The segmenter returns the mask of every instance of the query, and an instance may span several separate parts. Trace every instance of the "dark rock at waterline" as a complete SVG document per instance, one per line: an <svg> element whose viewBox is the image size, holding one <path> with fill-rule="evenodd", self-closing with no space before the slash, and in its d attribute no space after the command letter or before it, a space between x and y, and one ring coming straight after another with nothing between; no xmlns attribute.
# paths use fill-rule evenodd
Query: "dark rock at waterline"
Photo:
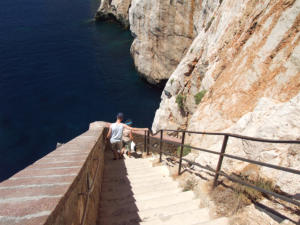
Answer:
<svg viewBox="0 0 300 225"><path fill-rule="evenodd" d="M121 25L124 29L129 29L129 21L126 19L122 18L118 18L112 13L103 12L101 10L97 12L95 16L95 20L98 21L108 22L117 23Z"/></svg>

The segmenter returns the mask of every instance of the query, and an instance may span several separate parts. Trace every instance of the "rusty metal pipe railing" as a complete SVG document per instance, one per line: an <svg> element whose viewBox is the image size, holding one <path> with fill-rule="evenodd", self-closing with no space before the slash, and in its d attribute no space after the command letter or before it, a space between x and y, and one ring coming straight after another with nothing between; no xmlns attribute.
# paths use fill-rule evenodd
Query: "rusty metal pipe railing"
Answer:
<svg viewBox="0 0 300 225"><path fill-rule="evenodd" d="M228 133L199 132L195 131L178 130L164 129L159 130L154 134L150 128L147 133L147 154L149 154L149 147L150 138L157 138L155 137L160 131L160 163L163 152L162 148L162 144L165 143L175 144L180 146L179 166L178 171L178 175L181 175L181 170L183 157L183 153L184 147L188 147L195 150L202 151L208 153L219 155L219 158L216 170L214 171L215 175L213 185L213 187L216 187L218 183L218 179L219 175L224 176L231 180L254 189L281 199L296 205L300 207L300 202L296 200L261 188L232 177L228 175L221 171L222 164L224 157L226 157L250 163L283 171L300 175L300 170L284 167L262 162L228 154L225 153L228 141L230 137L235 138L252 141L267 143L292 144L300 144L300 140L277 140L258 138ZM211 150L190 146L184 144L185 140L185 133L192 134L211 135L224 136L222 147L220 152L216 152ZM173 132L182 133L181 143L175 141L163 139L163 132ZM146 139L146 132L145 134L145 141Z"/></svg>

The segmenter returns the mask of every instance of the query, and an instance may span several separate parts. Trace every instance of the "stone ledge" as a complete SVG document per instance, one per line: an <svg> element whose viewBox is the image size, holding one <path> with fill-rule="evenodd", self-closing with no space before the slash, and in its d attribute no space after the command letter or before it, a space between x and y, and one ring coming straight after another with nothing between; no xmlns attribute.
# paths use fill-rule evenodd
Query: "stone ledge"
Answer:
<svg viewBox="0 0 300 225"><path fill-rule="evenodd" d="M103 140L105 132L105 122L92 123L91 129L58 148L10 178L0 183L0 225L43 225L80 224L83 218L84 210L86 203L88 210L85 217L85 224L93 225L96 221L97 207L99 203L99 196L101 189L101 184L104 161L104 151L105 147ZM94 188L90 193L91 200L87 201L87 178L91 184L95 178Z"/></svg>

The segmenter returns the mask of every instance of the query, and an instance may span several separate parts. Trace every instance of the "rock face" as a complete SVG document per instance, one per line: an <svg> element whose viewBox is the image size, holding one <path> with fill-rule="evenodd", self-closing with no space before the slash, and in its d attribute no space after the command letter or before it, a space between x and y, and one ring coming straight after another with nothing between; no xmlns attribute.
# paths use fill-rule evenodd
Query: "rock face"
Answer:
<svg viewBox="0 0 300 225"><path fill-rule="evenodd" d="M170 77L162 94L162 100L159 108L156 113L153 125L154 131L161 128L194 130L201 131L226 131L264 138L281 139L295 139L300 138L300 94L300 47L299 43L300 35L299 31L300 23L300 0L242 0L237 5L235 0L218 1L219 5L213 9L209 20L197 30L197 34L186 54ZM263 145L259 143L246 143L240 140L230 140L227 151L229 153L239 154L244 157L299 169L299 147L288 145ZM259 168L260 172L276 182L284 190L292 194L300 193L299 176L279 172L273 169L267 169ZM186 140L193 145L220 151L222 138L191 135ZM227 172L242 171L247 165L234 160L226 160L223 167ZM195 160L201 164L215 167L217 162L214 156L202 153ZM204 97L200 98L202 90L206 90ZM203 22L200 16L198 23ZM198 98L198 106L194 100Z"/></svg>
<svg viewBox="0 0 300 225"><path fill-rule="evenodd" d="M130 29L136 38L132 44L131 51L137 70L151 83L156 83L169 78L171 74L175 69L186 52L192 41L197 33L195 22L201 11L197 0L185 1L142 0L133 0L129 13Z"/></svg>
<svg viewBox="0 0 300 225"><path fill-rule="evenodd" d="M101 0L101 3L98 11L95 17L96 17L97 20L105 20L103 21L109 20L116 21L123 25L126 28L130 27L129 26L128 14L129 8L131 4L131 0Z"/></svg>
<svg viewBox="0 0 300 225"><path fill-rule="evenodd" d="M184 0L172 0L170 1L160 0L102 0L101 4L96 17L103 20L111 18L115 19L123 24L130 24L130 29L135 39L131 48L131 53L136 67L140 74L144 77L151 83L156 84L164 80L168 79L186 53L194 38L202 28L210 19L215 8L219 7L219 0L208 1L196 0L182 1ZM128 9L130 7L128 14Z"/></svg>
<svg viewBox="0 0 300 225"><path fill-rule="evenodd" d="M226 131L264 138L281 139L300 139L300 96L300 47L299 43L300 11L300 0L242 0L238 2L232 0L102 0L98 15L115 18L123 24L128 24L135 39L130 50L137 69L150 83L157 83L165 79L169 79L162 94L160 106L156 113L153 125L154 131L161 128L209 131ZM244 157L299 169L299 146L287 145L265 145L232 139L228 145L228 153L239 154ZM298 178L292 175L285 175L273 170L258 168L261 173L274 180L284 190L290 193L299 193L299 185L295 182ZM219 151L222 140L215 137L202 137L191 135L186 138L190 144ZM225 160L223 168L229 172L243 171L247 164L231 160ZM201 164L215 167L217 162L213 156L200 154L194 159Z"/></svg>

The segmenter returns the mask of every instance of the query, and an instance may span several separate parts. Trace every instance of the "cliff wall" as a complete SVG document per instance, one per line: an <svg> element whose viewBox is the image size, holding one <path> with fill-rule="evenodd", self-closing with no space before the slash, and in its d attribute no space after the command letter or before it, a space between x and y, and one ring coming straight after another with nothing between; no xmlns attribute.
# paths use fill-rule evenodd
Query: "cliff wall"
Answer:
<svg viewBox="0 0 300 225"><path fill-rule="evenodd" d="M195 130L202 131L224 131L265 138L284 139L295 139L300 138L300 53L299 38L300 16L300 1L284 0L260 1L248 0L240 1L238 5L234 0L220 1L219 7L215 8L209 23L201 29L191 45L187 53L171 76L162 95L160 107L156 113L152 129L166 128ZM300 169L300 157L299 146L264 145L234 140L229 144L228 152L252 159ZM270 177L285 191L296 194L300 191L300 185L293 185L287 180L300 181L297 175L285 175L275 170L257 168L261 175ZM219 151L222 140L210 137L193 135L187 138L190 144ZM215 167L217 161L213 156L199 153L193 159L204 165ZM224 169L231 172L243 171L247 164L231 160L227 160L224 165ZM200 94L204 94L202 100Z"/></svg>
<svg viewBox="0 0 300 225"><path fill-rule="evenodd" d="M162 94L160 106L156 113L153 125L154 131L161 128L199 130L204 131L225 131L264 138L285 139L295 139L300 138L300 48L299 44L300 12L300 0L244 0L237 2L233 0L173 0L169 1L159 0L131 0L130 4L124 0L107 1L103 0L101 6L106 2L108 8L124 4L129 7L128 14L124 14L130 25L130 29L135 39L131 48L131 52L137 69L149 82L156 83L163 79L169 79ZM251 143L243 143L233 140L228 147L229 153L233 153L250 158L299 169L300 163L298 146L258 145ZM272 177L287 192L300 193L300 186L290 185L287 179L299 180L296 175L283 176L279 172L260 169L261 173ZM187 143L219 151L221 140L214 138L192 135L187 137ZM194 154L194 160L204 164L215 167L216 160L211 156L206 156L202 154ZM242 171L246 164L233 161L226 161L224 169L230 171Z"/></svg>
<svg viewBox="0 0 300 225"><path fill-rule="evenodd" d="M168 79L186 53L193 40L201 29L208 23L214 11L219 5L219 0L208 1L196 0L187 1L179 0L173 0L169 1L161 0L102 0L100 7L96 16L98 20L109 20L113 18L126 26L128 23L132 33L135 38L131 48L131 52L136 68L140 74L144 77L151 83L156 84L162 81Z"/></svg>

